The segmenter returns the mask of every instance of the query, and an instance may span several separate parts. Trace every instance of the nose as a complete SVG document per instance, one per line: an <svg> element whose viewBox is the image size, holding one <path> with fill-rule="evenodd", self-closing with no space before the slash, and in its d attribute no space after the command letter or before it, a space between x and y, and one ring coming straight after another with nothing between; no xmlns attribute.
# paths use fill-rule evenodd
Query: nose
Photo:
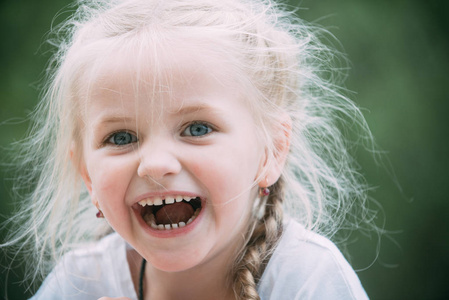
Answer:
<svg viewBox="0 0 449 300"><path fill-rule="evenodd" d="M141 144L140 151L140 160L137 172L139 176L143 178L148 177L156 181L159 181L170 175L178 174L181 170L182 166L177 156L176 149L174 149L165 143L152 143L145 146Z"/></svg>

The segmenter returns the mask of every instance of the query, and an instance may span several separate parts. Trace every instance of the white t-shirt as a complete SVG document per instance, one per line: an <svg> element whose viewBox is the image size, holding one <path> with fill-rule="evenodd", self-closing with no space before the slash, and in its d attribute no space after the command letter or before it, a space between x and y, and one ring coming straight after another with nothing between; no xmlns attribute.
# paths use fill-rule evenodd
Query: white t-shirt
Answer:
<svg viewBox="0 0 449 300"><path fill-rule="evenodd" d="M290 220L286 225L283 235L264 272L258 286L258 291L262 300L319 299L369 299L354 271L334 244L326 238L305 230L300 224ZM113 233L99 241L92 246L70 252L64 258L54 269L45 280L37 293L32 299L51 300L69 299L74 300L97 299L104 296L113 297L128 297L133 300L138 300L133 284L127 261L126 252L128 245L117 233Z"/></svg>

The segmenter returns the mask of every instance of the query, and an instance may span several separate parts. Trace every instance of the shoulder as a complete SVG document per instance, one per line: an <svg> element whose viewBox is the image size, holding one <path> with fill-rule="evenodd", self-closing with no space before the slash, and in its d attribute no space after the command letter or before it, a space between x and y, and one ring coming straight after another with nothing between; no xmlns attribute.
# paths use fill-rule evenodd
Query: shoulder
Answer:
<svg viewBox="0 0 449 300"><path fill-rule="evenodd" d="M283 299L367 299L367 296L357 276L352 268L335 245L329 240L315 233L306 230L297 222L290 220L286 225L283 235L259 283L259 292L263 300L278 299L281 295Z"/></svg>
<svg viewBox="0 0 449 300"><path fill-rule="evenodd" d="M47 277L40 288L37 293L32 299L84 299L89 298L95 299L105 296L124 296L133 297L129 292L134 292L126 256L126 243L118 234L113 233L94 243L82 247L67 253Z"/></svg>

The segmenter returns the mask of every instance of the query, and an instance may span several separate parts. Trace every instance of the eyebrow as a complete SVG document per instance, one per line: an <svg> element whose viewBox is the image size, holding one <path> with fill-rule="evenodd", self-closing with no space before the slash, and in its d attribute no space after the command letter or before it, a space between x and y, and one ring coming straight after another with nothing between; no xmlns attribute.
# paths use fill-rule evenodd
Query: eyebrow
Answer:
<svg viewBox="0 0 449 300"><path fill-rule="evenodd" d="M215 108L209 105L205 104L200 104L196 105L190 105L183 107L173 113L179 115L193 113L203 111L217 111L217 108Z"/></svg>
<svg viewBox="0 0 449 300"><path fill-rule="evenodd" d="M218 109L206 104L190 105L182 107L172 113L176 115L190 114L203 111L211 111L219 114L219 109ZM109 116L100 116L94 126L100 126L106 124L136 122L135 119L127 116L123 116L113 115Z"/></svg>
<svg viewBox="0 0 449 300"><path fill-rule="evenodd" d="M99 122L94 122L98 125L101 125L111 123L118 123L129 122L133 122L134 120L132 118L124 116L108 116L104 117L100 117L98 121Z"/></svg>

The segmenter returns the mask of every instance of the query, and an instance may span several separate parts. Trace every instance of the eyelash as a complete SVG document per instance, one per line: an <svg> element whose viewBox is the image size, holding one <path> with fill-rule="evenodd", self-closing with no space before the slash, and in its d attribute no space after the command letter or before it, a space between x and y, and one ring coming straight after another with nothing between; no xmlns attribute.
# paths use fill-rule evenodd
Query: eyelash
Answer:
<svg viewBox="0 0 449 300"><path fill-rule="evenodd" d="M138 142L137 136L130 132L126 130L119 130L114 132L113 132L106 137L102 144L103 145L111 145L115 147L121 147L129 145ZM209 134L215 131L214 127L208 123L203 121L194 121L194 122L187 124L182 131L181 136L185 136L189 137L200 138ZM119 134L126 134L130 135L131 140L127 141L122 144L118 143L112 140L114 138ZM192 126L196 125L201 125L205 127L207 132L203 133L204 134L196 135L192 134Z"/></svg>
<svg viewBox="0 0 449 300"><path fill-rule="evenodd" d="M138 142L137 136L130 132L125 130L120 130L112 133L107 136L103 143L103 145L111 145L117 147L121 147L125 146ZM116 138L118 134L128 134L130 137L132 139L123 144L115 143L118 141L112 141L112 140L115 136Z"/></svg>
<svg viewBox="0 0 449 300"><path fill-rule="evenodd" d="M209 134L215 131L215 129L213 126L206 122L202 121L193 121L195 122L190 123L184 127L184 129L181 134L181 136L185 136L192 137L200 138ZM193 135L192 132L192 127L196 125L201 125L208 128L206 128L207 132L203 134L199 135ZM188 132L190 134L185 134Z"/></svg>

